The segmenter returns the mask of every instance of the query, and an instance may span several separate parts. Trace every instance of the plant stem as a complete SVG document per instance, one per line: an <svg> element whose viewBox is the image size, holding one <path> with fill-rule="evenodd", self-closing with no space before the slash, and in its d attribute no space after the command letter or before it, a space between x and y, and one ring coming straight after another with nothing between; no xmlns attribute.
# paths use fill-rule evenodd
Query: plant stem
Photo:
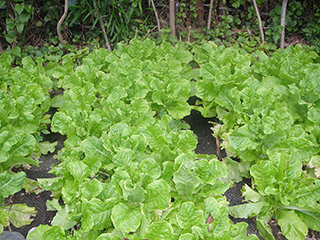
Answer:
<svg viewBox="0 0 320 240"><path fill-rule="evenodd" d="M280 48L284 48L284 44L285 32L285 25L286 9L288 0L283 0L281 12L281 16L280 25L282 28L281 36L280 41Z"/></svg>
<svg viewBox="0 0 320 240"><path fill-rule="evenodd" d="M262 45L264 45L265 41L264 40L264 34L263 30L262 23L258 7L256 1L257 0L253 0L254 5L257 16L259 22L259 26L261 34L262 41Z"/></svg>
<svg viewBox="0 0 320 240"><path fill-rule="evenodd" d="M109 51L110 52L112 51L111 48L107 35L105 29L102 19L102 16L100 16L99 15L99 11L97 7L96 1L93 1L94 8L96 9L96 17L98 17L99 16L99 20L100 26L103 32L103 34L106 44L107 48Z"/></svg>
<svg viewBox="0 0 320 240"><path fill-rule="evenodd" d="M160 34L160 28L161 30L160 23L157 11L153 0L151 0L152 6L155 13L155 16L157 21L158 31Z"/></svg>
<svg viewBox="0 0 320 240"><path fill-rule="evenodd" d="M63 40L63 37L61 33L61 27L63 22L67 15L68 9L68 0L65 0L64 12L57 25L57 31L59 38L60 42L65 44L67 42Z"/></svg>

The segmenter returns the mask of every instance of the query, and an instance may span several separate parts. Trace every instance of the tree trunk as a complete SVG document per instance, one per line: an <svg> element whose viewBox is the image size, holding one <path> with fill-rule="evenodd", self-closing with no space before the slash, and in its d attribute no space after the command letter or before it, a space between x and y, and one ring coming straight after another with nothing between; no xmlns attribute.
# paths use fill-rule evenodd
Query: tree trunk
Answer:
<svg viewBox="0 0 320 240"><path fill-rule="evenodd" d="M208 19L207 28L209 31L211 24L212 12L213 4L213 0L210 0L209 17L208 15Z"/></svg>
<svg viewBox="0 0 320 240"><path fill-rule="evenodd" d="M283 0L281 12L281 15L280 26L283 27L281 34L280 43L280 48L284 48L285 32L285 25L286 9L288 0Z"/></svg>
<svg viewBox="0 0 320 240"><path fill-rule="evenodd" d="M176 36L175 29L175 0L170 0L169 5L169 24L171 31L171 33L175 36Z"/></svg>

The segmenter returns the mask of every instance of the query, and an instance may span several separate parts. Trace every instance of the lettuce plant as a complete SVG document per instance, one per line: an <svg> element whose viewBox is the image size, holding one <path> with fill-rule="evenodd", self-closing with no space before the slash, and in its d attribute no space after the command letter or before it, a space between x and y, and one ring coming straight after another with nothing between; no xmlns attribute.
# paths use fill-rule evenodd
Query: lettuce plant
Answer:
<svg viewBox="0 0 320 240"><path fill-rule="evenodd" d="M40 132L47 133L47 124L50 123L49 115L45 113L49 110L50 104L50 96L48 92L52 85L51 79L45 76L45 71L39 58L35 64L28 56L22 60L23 67L11 67L12 61L12 57L7 53L3 53L0 57L0 142L0 205L4 204L5 198L21 190L21 188L30 188L30 181L26 181L26 177L24 172L13 173L12 167L29 164L35 165L39 166L38 159L42 153L46 153L54 148L55 143L41 142ZM8 226L10 222L17 227L21 227L32 222L31 216L36 213L34 208L30 208L25 204L17 204L10 206L4 206L0 207L0 232L2 232L4 226Z"/></svg>

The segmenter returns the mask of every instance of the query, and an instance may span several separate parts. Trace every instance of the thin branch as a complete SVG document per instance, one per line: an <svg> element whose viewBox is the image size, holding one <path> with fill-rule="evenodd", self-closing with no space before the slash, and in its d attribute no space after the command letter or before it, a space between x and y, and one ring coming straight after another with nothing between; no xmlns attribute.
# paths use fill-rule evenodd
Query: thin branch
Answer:
<svg viewBox="0 0 320 240"><path fill-rule="evenodd" d="M263 46L265 42L264 38L264 34L263 30L262 23L258 7L256 1L257 0L253 0L254 5L256 13L258 18L260 31L261 33L262 42Z"/></svg>
<svg viewBox="0 0 320 240"><path fill-rule="evenodd" d="M215 0L210 0L209 14L208 18L207 29L210 30L211 22L212 15L213 1Z"/></svg>
<svg viewBox="0 0 320 240"><path fill-rule="evenodd" d="M63 37L61 33L61 28L62 24L65 19L67 15L68 9L68 0L65 0L64 12L57 25L57 31L59 38L60 42L65 44L67 42L63 40Z"/></svg>
<svg viewBox="0 0 320 240"><path fill-rule="evenodd" d="M157 21L158 31L159 33L161 29L160 25L160 21L158 16L157 9L156 8L153 0L151 0L152 5L155 15Z"/></svg>
<svg viewBox="0 0 320 240"><path fill-rule="evenodd" d="M110 53L112 51L111 48L106 32L102 19L102 16L100 16L99 15L99 9L97 8L96 1L93 1L94 9L95 7L96 11L95 13L97 18L99 16L99 20L100 26L103 32L103 34L106 44L106 46Z"/></svg>
<svg viewBox="0 0 320 240"><path fill-rule="evenodd" d="M255 39L259 42L260 45L261 43L256 36L252 33L250 29L246 28L250 36L253 35Z"/></svg>
<svg viewBox="0 0 320 240"><path fill-rule="evenodd" d="M284 48L285 32L285 25L286 9L288 0L283 0L283 2L281 12L281 16L280 25L282 28L281 36L280 41L280 48Z"/></svg>

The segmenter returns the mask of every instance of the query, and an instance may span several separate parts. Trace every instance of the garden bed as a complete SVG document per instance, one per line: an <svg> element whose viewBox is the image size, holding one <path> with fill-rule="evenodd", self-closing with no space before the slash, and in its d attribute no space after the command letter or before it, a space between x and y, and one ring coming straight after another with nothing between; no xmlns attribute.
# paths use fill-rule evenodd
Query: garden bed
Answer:
<svg viewBox="0 0 320 240"><path fill-rule="evenodd" d="M313 52L305 51L299 46L274 53L271 58L261 51L251 54L245 53L239 49L219 47L211 42L200 45L187 46L180 42L173 46L168 43L157 46L151 40L141 41L133 39L129 46L121 44L111 53L104 49L96 49L76 64L72 55L65 55L61 63L43 64L42 59L36 59L36 64L29 58L23 59L23 67L11 68L11 60L5 55L0 56L4 62L1 70L5 78L2 92L3 116L1 122L2 156L6 157L0 165L2 170L1 177L5 191L0 191L0 196L6 197L24 188L28 196L33 196L31 192L51 191L53 197L47 200L47 211L57 211L50 225L40 225L30 234L30 238L47 238L64 239L68 238L101 240L106 239L213 239L238 237L251 240L260 238L257 229L264 239L278 238L277 223L281 228L281 233L290 240L303 239L308 235L308 229L320 230L319 198L320 194L319 165L320 134L319 129L319 56ZM36 213L36 209L21 204L2 206L3 223L10 222L18 227L28 225ZM39 174L36 182L24 177L49 171L52 175L42 178ZM57 155L57 165L43 158L50 152ZM8 203L15 203L22 200L18 193L13 200L7 199ZM27 169L14 168L21 164L25 166L38 165ZM52 86L59 90L62 94L53 94ZM42 223L49 223L50 219L42 218ZM46 114L50 108L58 111ZM191 96L196 96L195 101L190 103ZM57 146L62 150L55 153ZM235 223L230 222L231 215ZM61 141L55 142L51 137ZM35 196L43 200L41 195Z"/></svg>

